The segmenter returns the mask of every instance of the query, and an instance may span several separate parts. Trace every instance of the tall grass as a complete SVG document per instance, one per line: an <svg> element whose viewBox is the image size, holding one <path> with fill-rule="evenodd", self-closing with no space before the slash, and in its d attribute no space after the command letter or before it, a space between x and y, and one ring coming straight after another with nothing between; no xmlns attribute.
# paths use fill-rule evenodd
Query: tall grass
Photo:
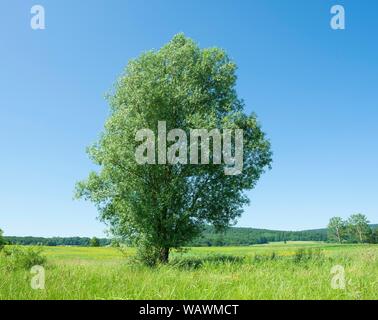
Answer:
<svg viewBox="0 0 378 320"><path fill-rule="evenodd" d="M116 249L112 248L45 248L48 261L46 268L46 290L34 290L30 288L30 274L28 270L18 269L0 273L0 299L378 299L378 246L335 246L314 244L310 246L290 244L288 245L258 246L238 248L195 248L186 253L174 253L170 264L151 268L136 264ZM332 289L330 269L335 265L341 265L345 268L347 283L345 291ZM131 248L129 258L135 253Z"/></svg>

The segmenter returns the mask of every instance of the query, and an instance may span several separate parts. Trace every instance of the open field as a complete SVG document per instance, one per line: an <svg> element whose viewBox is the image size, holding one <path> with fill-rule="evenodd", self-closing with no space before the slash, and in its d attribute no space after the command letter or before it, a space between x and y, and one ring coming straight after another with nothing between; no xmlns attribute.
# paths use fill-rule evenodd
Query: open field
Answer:
<svg viewBox="0 0 378 320"><path fill-rule="evenodd" d="M0 299L378 299L378 245L335 245L312 242L289 243L291 242L245 247L217 247L193 248L183 253L173 253L171 264L153 269L136 264L132 259L135 250L129 248L123 252L116 248L46 247L43 253L47 257L46 274L46 290L33 290L30 286L31 273L26 270L10 271L0 264ZM331 268L336 265L345 267L346 286L345 290L331 288Z"/></svg>

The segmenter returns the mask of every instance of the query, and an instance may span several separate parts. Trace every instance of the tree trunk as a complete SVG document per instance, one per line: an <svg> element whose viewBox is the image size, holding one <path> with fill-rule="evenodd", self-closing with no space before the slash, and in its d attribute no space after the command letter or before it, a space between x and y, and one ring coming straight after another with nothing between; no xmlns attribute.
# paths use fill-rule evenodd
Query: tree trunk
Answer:
<svg viewBox="0 0 378 320"><path fill-rule="evenodd" d="M336 228L336 232L337 238L339 243L341 243L341 239L340 232L338 228Z"/></svg>
<svg viewBox="0 0 378 320"><path fill-rule="evenodd" d="M159 262L164 264L168 263L169 259L169 254L170 248L161 248L159 258Z"/></svg>
<svg viewBox="0 0 378 320"><path fill-rule="evenodd" d="M363 241L362 236L362 232L359 228L358 231L359 236L360 240L360 243L364 242Z"/></svg>

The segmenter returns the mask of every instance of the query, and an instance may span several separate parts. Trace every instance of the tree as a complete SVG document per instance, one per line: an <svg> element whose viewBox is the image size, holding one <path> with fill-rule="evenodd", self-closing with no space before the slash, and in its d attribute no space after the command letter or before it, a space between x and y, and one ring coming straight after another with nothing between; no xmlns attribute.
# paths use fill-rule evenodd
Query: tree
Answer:
<svg viewBox="0 0 378 320"><path fill-rule="evenodd" d="M374 244L378 244L378 228L374 228L376 229L372 230L371 236L371 240L370 242Z"/></svg>
<svg viewBox="0 0 378 320"><path fill-rule="evenodd" d="M201 49L190 39L179 33L159 51L150 51L129 62L125 72L116 83L114 92L109 95L111 113L99 141L88 149L90 157L100 168L98 172L91 172L87 180L77 183L76 196L96 203L102 220L108 224L112 233L125 238L135 244L144 260L152 265L158 262L166 263L171 249L183 246L200 234L205 225L213 225L218 231L223 230L241 215L243 206L249 202L244 190L253 189L260 176L271 164L270 144L262 131L255 115L245 115L243 101L238 98L235 88L236 80L236 66L220 48ZM178 128L188 136L191 129L243 130L243 167L242 174L226 175L224 170L229 167L225 164L215 164L217 159L214 150L209 157L209 164L196 165L185 163L185 156L199 149L192 145L187 150L183 142L184 138L179 136L171 137L171 147L176 147L178 151L169 156L178 157L176 164L140 164L136 161L135 152L141 144L136 138L141 129L147 128L157 140L158 146L164 145L166 137L159 135L159 121L165 121L167 130ZM147 156L160 159L166 157L165 150L151 153L146 147ZM144 137L151 146L157 141ZM210 139L201 140L201 148ZM223 159L228 153L223 150ZM214 136L212 142L213 150L215 142ZM236 146L231 151L236 153Z"/></svg>
<svg viewBox="0 0 378 320"><path fill-rule="evenodd" d="M358 213L360 214L355 214L350 216L348 220L348 227L351 237L361 243L365 242L368 240L371 233L371 230L369 226L369 222L366 216L362 214Z"/></svg>
<svg viewBox="0 0 378 320"><path fill-rule="evenodd" d="M98 238L94 237L90 239L90 243L89 243L91 247L98 247L100 246L100 242Z"/></svg>
<svg viewBox="0 0 378 320"><path fill-rule="evenodd" d="M338 217L334 217L330 219L328 226L328 235L330 240L335 240L340 243L345 239L347 229L346 227L346 223L342 218Z"/></svg>
<svg viewBox="0 0 378 320"><path fill-rule="evenodd" d="M0 228L0 250L4 247L5 243L5 241L3 237L3 232Z"/></svg>

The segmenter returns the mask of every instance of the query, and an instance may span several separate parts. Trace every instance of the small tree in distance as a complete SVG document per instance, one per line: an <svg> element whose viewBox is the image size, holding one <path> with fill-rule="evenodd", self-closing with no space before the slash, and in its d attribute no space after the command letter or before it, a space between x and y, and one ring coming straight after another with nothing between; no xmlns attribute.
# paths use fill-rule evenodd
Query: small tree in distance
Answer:
<svg viewBox="0 0 378 320"><path fill-rule="evenodd" d="M374 236L373 231L369 225L369 222L366 216L362 214L353 214L345 221L339 217L334 217L330 219L328 226L328 239L332 241L336 241L341 244L343 241L350 242L354 242L365 243L374 241Z"/></svg>
<svg viewBox="0 0 378 320"><path fill-rule="evenodd" d="M98 238L94 237L90 239L90 246L93 247L98 247L100 246L100 242Z"/></svg>
<svg viewBox="0 0 378 320"><path fill-rule="evenodd" d="M366 242L369 240L372 231L369 225L369 222L366 216L362 214L358 213L359 214L352 214L348 220L348 227L351 237L356 240L356 241L361 243Z"/></svg>
<svg viewBox="0 0 378 320"><path fill-rule="evenodd" d="M342 218L338 217L334 217L330 219L328 226L328 235L330 240L335 240L339 243L343 243L341 242L346 239L345 238L347 234L347 225L345 221Z"/></svg>

